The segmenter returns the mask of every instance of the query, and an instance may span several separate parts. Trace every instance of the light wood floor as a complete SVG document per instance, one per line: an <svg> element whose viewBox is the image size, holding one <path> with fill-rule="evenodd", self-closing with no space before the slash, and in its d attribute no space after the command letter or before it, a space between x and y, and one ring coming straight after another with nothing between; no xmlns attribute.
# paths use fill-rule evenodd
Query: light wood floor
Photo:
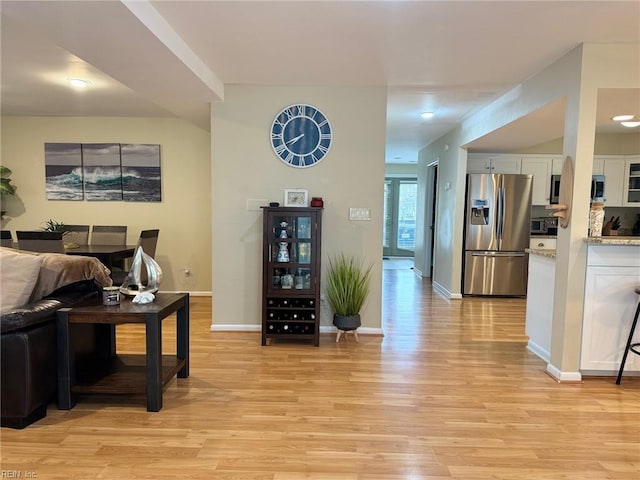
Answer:
<svg viewBox="0 0 640 480"><path fill-rule="evenodd" d="M558 384L543 372L546 364L525 349L524 301L468 299L452 302L432 293L430 283L419 279L409 269L384 269L384 315L385 337L361 335L359 344L351 336L337 345L333 335L323 335L319 349L308 344L278 343L261 348L259 333L210 332L210 299L193 297L191 316L191 376L173 381L165 392L163 410L148 414L142 398L83 397L72 411L60 411L50 404L47 417L23 430L1 429L2 472L20 471L21 478L56 479L250 479L279 480L318 479L338 480L501 479L640 479L640 378L624 378L622 386L615 386L613 378L590 378L579 384ZM118 332L119 347L130 352L142 348L142 331L125 325ZM174 320L170 320L164 331L165 346L173 345Z"/></svg>

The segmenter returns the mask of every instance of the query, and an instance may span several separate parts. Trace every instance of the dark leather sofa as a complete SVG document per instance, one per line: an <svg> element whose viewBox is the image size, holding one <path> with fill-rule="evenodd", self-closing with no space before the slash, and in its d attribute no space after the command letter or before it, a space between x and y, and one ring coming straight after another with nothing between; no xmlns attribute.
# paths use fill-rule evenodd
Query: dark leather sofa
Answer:
<svg viewBox="0 0 640 480"><path fill-rule="evenodd" d="M63 287L42 299L3 313L0 318L1 334L0 344L1 386L1 426L21 429L46 416L47 406L55 397L57 388L56 346L57 342L56 313L59 309L87 303L101 301L101 287L92 280L84 280Z"/></svg>

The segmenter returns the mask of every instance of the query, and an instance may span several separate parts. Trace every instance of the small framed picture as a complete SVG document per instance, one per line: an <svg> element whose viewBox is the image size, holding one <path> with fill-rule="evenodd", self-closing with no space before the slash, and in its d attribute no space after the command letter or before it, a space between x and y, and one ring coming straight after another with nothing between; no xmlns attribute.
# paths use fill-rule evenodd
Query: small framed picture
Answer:
<svg viewBox="0 0 640 480"><path fill-rule="evenodd" d="M284 189L284 207L308 207L308 190L302 189Z"/></svg>

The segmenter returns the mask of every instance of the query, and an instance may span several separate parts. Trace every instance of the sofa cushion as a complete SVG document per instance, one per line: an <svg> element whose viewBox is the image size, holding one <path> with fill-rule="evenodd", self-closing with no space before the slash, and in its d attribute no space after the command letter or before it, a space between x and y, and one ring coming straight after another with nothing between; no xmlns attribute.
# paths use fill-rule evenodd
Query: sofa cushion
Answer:
<svg viewBox="0 0 640 480"><path fill-rule="evenodd" d="M11 310L16 308L29 302L37 282L42 263L42 259L39 255L26 254L11 248L0 248L0 307L1 311Z"/></svg>

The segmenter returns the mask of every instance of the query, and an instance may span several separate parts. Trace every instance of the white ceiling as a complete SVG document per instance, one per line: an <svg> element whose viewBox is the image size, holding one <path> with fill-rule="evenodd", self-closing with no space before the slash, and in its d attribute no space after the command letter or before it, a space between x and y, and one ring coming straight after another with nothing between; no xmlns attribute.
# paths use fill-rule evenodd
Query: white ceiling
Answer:
<svg viewBox="0 0 640 480"><path fill-rule="evenodd" d="M17 115L178 116L209 129L209 102L218 101L224 96L223 84L334 86L387 86L388 92L386 162L416 162L418 150L457 126L462 119L544 68L581 43L640 43L640 2L586 1L487 2L483 1L141 1L107 1L1 1L1 45L2 113ZM478 151L519 149L562 136L564 103L559 101L524 119L473 143L473 148ZM640 90L601 91L598 108L599 126L613 132L612 113L632 113L640 117ZM91 79L90 87L81 92L69 89L65 80L73 75ZM427 110L435 112L433 119L423 120L418 114Z"/></svg>

